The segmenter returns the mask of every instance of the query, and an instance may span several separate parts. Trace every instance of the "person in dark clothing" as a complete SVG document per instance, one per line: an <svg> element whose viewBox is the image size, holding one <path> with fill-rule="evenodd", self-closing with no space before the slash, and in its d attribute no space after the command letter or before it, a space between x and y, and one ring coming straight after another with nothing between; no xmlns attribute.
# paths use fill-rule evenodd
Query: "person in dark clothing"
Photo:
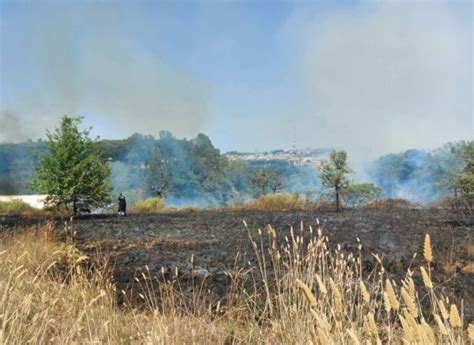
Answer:
<svg viewBox="0 0 474 345"><path fill-rule="evenodd" d="M121 193L120 192L118 199L118 214L121 215L126 216L126 201L125 196Z"/></svg>

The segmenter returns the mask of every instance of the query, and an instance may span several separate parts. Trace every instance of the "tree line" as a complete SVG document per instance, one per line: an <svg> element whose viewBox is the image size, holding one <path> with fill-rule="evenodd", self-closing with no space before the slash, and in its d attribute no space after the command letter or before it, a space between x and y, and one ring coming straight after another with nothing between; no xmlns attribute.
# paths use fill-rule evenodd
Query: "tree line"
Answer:
<svg viewBox="0 0 474 345"><path fill-rule="evenodd" d="M464 142L453 144L425 157L420 163L417 151L402 155L389 155L379 158L372 170L378 173L378 186L370 183L352 184L350 177L352 172L346 151L331 151L328 161L322 164L318 172L308 167L297 167L285 161L253 161L229 160L216 149L209 138L202 133L192 140L177 139L169 131L160 132L159 138L137 134L123 140L91 140L89 130L79 130L83 118L64 116L58 128L47 132L47 140L20 144L0 144L0 189L0 193L31 190L49 195L47 202L53 205L68 205L76 214L83 208L102 205L111 201L111 196L124 191L130 198L140 199L152 196L175 200L189 200L197 204L221 206L243 201L269 193L286 192L312 193L327 190L327 196L334 200L336 209L340 210L343 203L354 208L382 197L384 192L391 197L400 182L413 176L433 181L434 189L453 196L472 208L473 175L473 142ZM429 174L420 174L421 169L429 169ZM11 172L15 172L15 179L11 178Z"/></svg>

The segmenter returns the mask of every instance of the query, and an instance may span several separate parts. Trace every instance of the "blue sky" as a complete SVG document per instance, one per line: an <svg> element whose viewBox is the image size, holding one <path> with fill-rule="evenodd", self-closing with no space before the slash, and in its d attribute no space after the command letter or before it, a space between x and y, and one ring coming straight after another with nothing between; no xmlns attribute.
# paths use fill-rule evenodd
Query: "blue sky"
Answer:
<svg viewBox="0 0 474 345"><path fill-rule="evenodd" d="M290 148L294 137L298 147L332 146L345 149L361 158L371 158L383 153L403 150L411 147L430 148L452 140L471 139L473 132L472 3L468 1L411 1L389 2L325 1L49 1L1 1L0 6L1 70L0 83L0 141L18 141L42 136L46 128L53 128L62 114L85 115L85 123L94 127L94 134L106 138L121 138L136 132L157 135L160 130L169 130L179 137L192 137L201 132L208 134L221 151Z"/></svg>

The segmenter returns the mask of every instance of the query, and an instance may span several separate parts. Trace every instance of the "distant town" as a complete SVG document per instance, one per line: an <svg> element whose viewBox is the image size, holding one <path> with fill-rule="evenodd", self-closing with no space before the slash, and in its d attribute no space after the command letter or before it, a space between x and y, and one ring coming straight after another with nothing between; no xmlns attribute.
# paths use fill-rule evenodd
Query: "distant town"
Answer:
<svg viewBox="0 0 474 345"><path fill-rule="evenodd" d="M303 149L298 149L282 150L284 149L270 151L256 152L251 153L249 152L241 152L233 151L223 154L230 160L266 161L281 160L286 161L296 166L310 166L316 168L320 166L322 161L327 159L328 153L332 150L329 148L307 148Z"/></svg>

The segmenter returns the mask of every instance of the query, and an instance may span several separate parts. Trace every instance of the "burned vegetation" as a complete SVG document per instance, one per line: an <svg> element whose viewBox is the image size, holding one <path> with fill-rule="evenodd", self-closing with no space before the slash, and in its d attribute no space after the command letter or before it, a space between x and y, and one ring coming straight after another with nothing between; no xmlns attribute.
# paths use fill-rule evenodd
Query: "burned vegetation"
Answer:
<svg viewBox="0 0 474 345"><path fill-rule="evenodd" d="M92 258L99 256L107 259L118 294L119 301L123 301L122 290L127 293L127 297L140 303L139 295L144 288L140 279L144 274L152 281L160 282L173 281L185 292L194 293L199 289L201 299L208 301L224 300L230 292L229 273L244 272L240 277L254 283L262 280L258 270L259 262L251 241L258 243L258 253L262 251L267 258L268 274L273 275L269 254L272 248L282 249L295 235L307 240L319 230L328 237L329 249L360 257L361 272L365 275L373 274L381 259L387 277L396 281L406 277L407 269L411 270L415 281L422 282L418 268L423 260L423 242L426 234L430 234L433 257L431 268L438 292L458 302L463 300L465 317L469 320L474 320L474 219L469 216L457 216L451 211L444 209L384 208L348 210L340 213L329 211L228 211L224 210L194 211L159 214L132 214L126 218L109 215L86 216L75 220L70 231L79 250ZM31 225L34 220L4 216L1 228L6 229L25 222ZM269 224L275 232L275 244L269 234ZM63 222L57 221L57 231L62 232ZM158 288L155 298L160 298Z"/></svg>

